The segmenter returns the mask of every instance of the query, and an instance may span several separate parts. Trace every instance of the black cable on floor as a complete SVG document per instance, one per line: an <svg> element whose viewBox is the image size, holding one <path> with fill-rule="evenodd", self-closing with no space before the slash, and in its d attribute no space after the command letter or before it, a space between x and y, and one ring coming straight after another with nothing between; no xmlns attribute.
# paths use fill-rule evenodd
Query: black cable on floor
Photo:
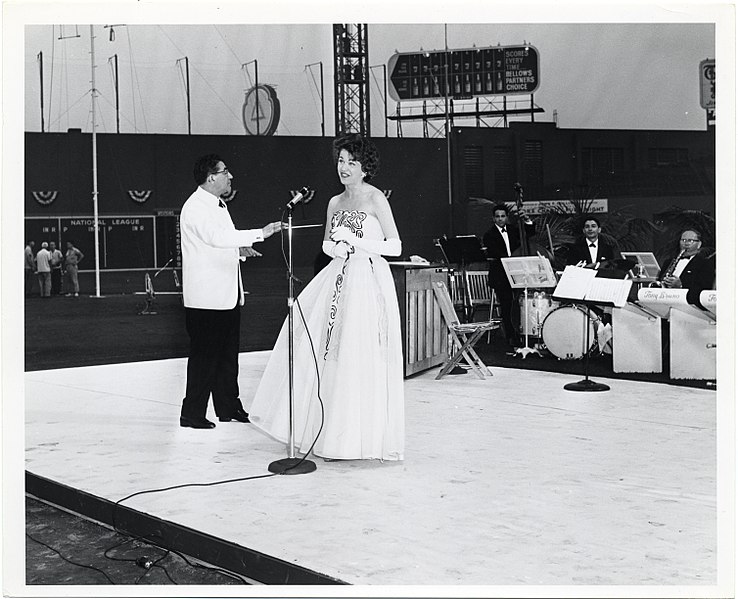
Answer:
<svg viewBox="0 0 738 599"><path fill-rule="evenodd" d="M110 578L106 572L94 566L89 565L76 562L64 556L61 552L44 542L34 537L27 532L25 537L57 554L61 559L70 564L79 567L98 572L104 576L111 584L116 585L117 583Z"/></svg>

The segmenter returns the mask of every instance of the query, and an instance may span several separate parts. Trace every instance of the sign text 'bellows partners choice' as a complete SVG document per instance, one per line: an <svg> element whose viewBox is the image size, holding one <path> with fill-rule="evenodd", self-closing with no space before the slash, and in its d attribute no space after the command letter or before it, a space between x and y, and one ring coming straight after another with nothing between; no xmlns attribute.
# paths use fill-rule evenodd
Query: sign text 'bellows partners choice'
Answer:
<svg viewBox="0 0 738 599"><path fill-rule="evenodd" d="M539 87L539 54L535 47L526 45L521 46L502 46L454 50L406 53L396 53L389 58L388 65L390 84L389 93L395 101L418 100L447 97L465 99L480 96L531 94Z"/></svg>

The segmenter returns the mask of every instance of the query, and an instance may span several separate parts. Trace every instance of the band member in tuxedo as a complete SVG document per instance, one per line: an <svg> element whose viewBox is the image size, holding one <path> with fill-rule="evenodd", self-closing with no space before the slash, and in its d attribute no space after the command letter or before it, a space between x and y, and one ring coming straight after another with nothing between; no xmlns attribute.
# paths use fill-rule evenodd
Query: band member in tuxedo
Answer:
<svg viewBox="0 0 738 599"><path fill-rule="evenodd" d="M607 261L615 260L615 249L601 235L601 224L598 218L591 216L587 216L584 221L582 231L584 236L568 248L567 256L567 264L585 267L596 267Z"/></svg>
<svg viewBox="0 0 738 599"><path fill-rule="evenodd" d="M518 226L509 226L509 210L505 204L501 203L493 208L493 226L483 235L483 241L489 261L488 285L493 289L499 302L503 327L508 344L514 346L519 344L519 337L512 321L512 312L515 298L500 258L510 257L521 245L521 241ZM525 212L521 210L517 216L523 222L526 236L531 237L535 235L535 225Z"/></svg>
<svg viewBox="0 0 738 599"><path fill-rule="evenodd" d="M683 288L688 289L687 302L702 307L699 303L699 295L702 290L715 289L715 252L710 253L702 251L702 237L699 232L691 229L685 229L680 236L678 254L664 262L659 278L662 286L668 288Z"/></svg>

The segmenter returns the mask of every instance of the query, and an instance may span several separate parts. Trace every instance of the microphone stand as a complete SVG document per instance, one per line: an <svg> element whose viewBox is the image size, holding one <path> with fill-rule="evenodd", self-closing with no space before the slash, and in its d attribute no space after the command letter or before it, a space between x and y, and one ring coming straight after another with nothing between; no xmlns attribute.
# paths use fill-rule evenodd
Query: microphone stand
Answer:
<svg viewBox="0 0 738 599"><path fill-rule="evenodd" d="M301 474L313 472L317 467L313 461L303 458L297 458L295 454L294 439L294 323L293 315L294 299L294 286L292 240L293 228L292 224L293 212L293 206L291 202L287 207L288 213L288 267L289 287L288 306L288 342L289 408L288 457L269 463L268 471L279 474Z"/></svg>

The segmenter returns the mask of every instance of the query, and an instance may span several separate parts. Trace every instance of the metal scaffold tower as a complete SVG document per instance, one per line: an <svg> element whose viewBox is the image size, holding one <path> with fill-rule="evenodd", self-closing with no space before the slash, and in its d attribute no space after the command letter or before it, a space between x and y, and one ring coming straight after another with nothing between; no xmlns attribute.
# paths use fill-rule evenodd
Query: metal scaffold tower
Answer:
<svg viewBox="0 0 738 599"><path fill-rule="evenodd" d="M543 108L534 103L533 93L529 99L515 99L509 100L505 97L477 97L472 99L449 97L448 116L452 128L457 121L474 122L475 127L508 127L510 117L529 116L531 122L535 122L535 114L544 112ZM445 130L443 122L447 114L443 100L435 99L422 100L422 104L415 102L396 102L396 113L386 118L397 122L397 137L403 137L402 123L410 121L422 121L424 138L445 137Z"/></svg>
<svg viewBox="0 0 738 599"><path fill-rule="evenodd" d="M335 123L336 133L358 133L365 136L370 136L368 51L367 24L333 24L334 46L334 73Z"/></svg>

